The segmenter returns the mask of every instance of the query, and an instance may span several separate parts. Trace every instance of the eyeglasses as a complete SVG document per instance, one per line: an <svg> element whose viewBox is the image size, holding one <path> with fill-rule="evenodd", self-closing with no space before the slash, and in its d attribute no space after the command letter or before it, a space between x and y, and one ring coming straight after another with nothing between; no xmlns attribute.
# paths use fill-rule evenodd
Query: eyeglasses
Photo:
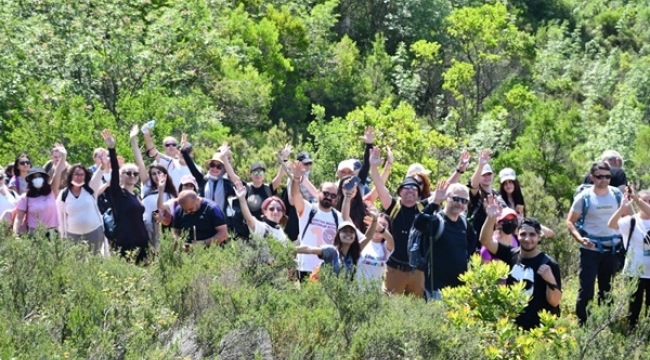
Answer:
<svg viewBox="0 0 650 360"><path fill-rule="evenodd" d="M211 162L209 165L210 168L215 168L219 170L222 170L223 168L223 164L218 163L214 162Z"/></svg>
<svg viewBox="0 0 650 360"><path fill-rule="evenodd" d="M139 176L139 172L125 171L124 170L123 174L128 176L131 177L135 177Z"/></svg>
<svg viewBox="0 0 650 360"><path fill-rule="evenodd" d="M73 173L73 176L76 177L85 177L85 173Z"/></svg>
<svg viewBox="0 0 650 360"><path fill-rule="evenodd" d="M611 179L611 175L609 174L598 175L594 174L593 177L599 180L604 179Z"/></svg>
<svg viewBox="0 0 650 360"><path fill-rule="evenodd" d="M264 175L265 173L265 171L263 170L255 170L251 172L253 176L254 175L257 176Z"/></svg>
<svg viewBox="0 0 650 360"><path fill-rule="evenodd" d="M322 192L322 193L324 197L331 199L335 199L337 198L337 194L336 193L332 193L325 191Z"/></svg>
<svg viewBox="0 0 650 360"><path fill-rule="evenodd" d="M282 212L282 208L278 207L269 207L268 206L267 211L272 212Z"/></svg>
<svg viewBox="0 0 650 360"><path fill-rule="evenodd" d="M31 162L29 161L19 161L19 163L17 164L22 165L31 165Z"/></svg>
<svg viewBox="0 0 650 360"><path fill-rule="evenodd" d="M468 203L468 199L456 196L451 196L453 197L450 197L453 201L462 204L466 204Z"/></svg>
<svg viewBox="0 0 650 360"><path fill-rule="evenodd" d="M418 190L419 188L418 186L414 185L406 185L402 187L402 189L411 190Z"/></svg>
<svg viewBox="0 0 650 360"><path fill-rule="evenodd" d="M163 145L166 147L176 147L177 145L177 143L168 143Z"/></svg>

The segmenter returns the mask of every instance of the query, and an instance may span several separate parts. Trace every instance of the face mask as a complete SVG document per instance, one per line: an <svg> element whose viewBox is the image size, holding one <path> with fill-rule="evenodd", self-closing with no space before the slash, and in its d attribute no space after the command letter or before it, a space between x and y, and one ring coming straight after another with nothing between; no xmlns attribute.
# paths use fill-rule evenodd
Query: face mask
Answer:
<svg viewBox="0 0 650 360"><path fill-rule="evenodd" d="M84 185L86 183L84 182L80 182L80 183L75 181L71 181L71 184L75 186L80 187Z"/></svg>
<svg viewBox="0 0 650 360"><path fill-rule="evenodd" d="M509 235L513 234L517 228L518 225L516 224L503 224L501 228L501 231L506 234Z"/></svg>
<svg viewBox="0 0 650 360"><path fill-rule="evenodd" d="M44 183L44 179L42 178L35 178L32 180L32 184L36 189L40 189L43 185Z"/></svg>

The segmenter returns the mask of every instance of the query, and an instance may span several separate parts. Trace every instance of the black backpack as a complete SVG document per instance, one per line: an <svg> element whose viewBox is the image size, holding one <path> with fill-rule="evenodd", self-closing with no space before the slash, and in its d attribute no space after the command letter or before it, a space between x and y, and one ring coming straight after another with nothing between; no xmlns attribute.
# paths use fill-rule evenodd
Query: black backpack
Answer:
<svg viewBox="0 0 650 360"><path fill-rule="evenodd" d="M250 238L250 231L243 215L239 201L239 199L235 197L232 201L231 205L232 211L232 216L229 217L229 226L231 230L233 230L238 238L246 240ZM267 196L267 198L272 196L272 191L269 185L265 184L262 185ZM250 193L247 190L246 199Z"/></svg>

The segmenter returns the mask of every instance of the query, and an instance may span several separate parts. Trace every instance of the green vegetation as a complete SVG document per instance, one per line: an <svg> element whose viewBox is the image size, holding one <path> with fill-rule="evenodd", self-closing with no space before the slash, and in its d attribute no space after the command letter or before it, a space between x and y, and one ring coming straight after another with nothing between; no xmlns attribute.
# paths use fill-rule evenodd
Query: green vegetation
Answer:
<svg viewBox="0 0 650 360"><path fill-rule="evenodd" d="M461 288L449 295L457 304L426 304L406 298L386 298L327 279L299 290L284 277L292 255L277 248L273 266L256 264L254 251L230 248L175 255L165 248L150 267L126 266L121 259L96 259L64 243L0 240L1 306L0 358L174 358L182 352L170 343L176 330L192 329L204 356L213 356L223 336L234 329L260 326L270 333L276 358L373 358L377 359L558 358L606 359L647 357L648 324L642 323L638 333L626 335L622 329L629 286L618 281L612 308L595 308L590 325L579 330L573 317L578 250L562 225L574 188L603 149L617 149L625 159L625 170L640 190L650 184L650 51L650 0L612 0L477 1L473 0L341 0L35 1L4 0L0 5L0 160L4 165L24 151L39 165L45 162L54 141L66 145L71 162L91 163L92 149L101 145L100 129L111 128L118 137L117 153L131 159L127 129L156 118L154 133L158 145L164 136L188 133L199 160L207 158L223 140L232 144L236 172L244 175L253 161L274 162L273 152L290 142L297 150L310 150L314 158L313 181L331 180L337 162L346 157L362 158L363 145L357 138L366 126L375 126L377 146L391 146L396 159L390 183L393 189L412 161L433 169L432 180L448 176L463 150L493 149L495 170L513 166L524 189L528 213L557 232L541 246L560 263L565 285L561 319L546 318L546 327L522 335L509 322L521 302L515 294L483 294L481 303L472 306L473 293ZM488 268L466 275L480 284L493 284L497 269ZM486 291L504 291L488 285Z"/></svg>

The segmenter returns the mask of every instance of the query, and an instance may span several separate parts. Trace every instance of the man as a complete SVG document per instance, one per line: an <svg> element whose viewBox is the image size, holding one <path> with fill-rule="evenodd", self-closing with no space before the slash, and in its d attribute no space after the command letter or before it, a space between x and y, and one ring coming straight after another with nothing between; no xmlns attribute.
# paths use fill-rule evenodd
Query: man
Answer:
<svg viewBox="0 0 650 360"><path fill-rule="evenodd" d="M621 156L617 151L611 150L607 150L601 155L601 160L607 163L610 167L611 175L611 179L609 185L618 188L622 192L624 192L627 185L627 180L625 171L622 168L624 164L623 160ZM590 174L586 174L583 184L595 184L591 178Z"/></svg>
<svg viewBox="0 0 650 360"><path fill-rule="evenodd" d="M170 136L163 138L164 156L156 149L151 136L151 129L147 124L143 125L141 130L144 136L146 147L145 155L155 160L156 163L166 168L172 180L175 187L179 185L181 178L185 175L192 175L183 157L180 153L177 140L173 137ZM190 148L187 143L185 149L188 153L191 152L191 146Z"/></svg>
<svg viewBox="0 0 650 360"><path fill-rule="evenodd" d="M55 147L51 151L50 160L44 164L43 168L47 173L50 178L51 179L54 174L55 169L62 157L62 155ZM66 161L64 170L61 175L61 179L59 188L63 189L67 187L68 170L70 166Z"/></svg>
<svg viewBox="0 0 650 360"><path fill-rule="evenodd" d="M470 201L468 207L468 220L477 234L480 233L481 229L486 218L486 214L484 206L484 202L487 196L491 194L495 196L503 208L507 206L497 191L492 187L494 179L494 174L492 168L488 163L491 155L491 151L487 149L480 152L478 161L478 165L470 181ZM480 249L479 245L475 251L477 253ZM457 170L456 174L460 172Z"/></svg>
<svg viewBox="0 0 650 360"><path fill-rule="evenodd" d="M526 285L525 291L532 296L523 311L514 321L526 331L540 325L539 311L544 310L559 316L560 312L559 306L562 297L560 271L559 266L555 260L543 252L539 250L537 246L541 238L541 224L533 218L524 218L517 228L520 247L515 247L498 242L493 236L493 232L497 217L502 210L495 196L489 194L486 203L487 218L483 226L480 236L481 242L492 255L508 264L512 268L506 283L510 285L516 282L524 281Z"/></svg>
<svg viewBox="0 0 650 360"><path fill-rule="evenodd" d="M185 245L188 246L193 244L202 243L209 247L212 242L219 244L225 241L228 236L228 232L225 217L219 208L207 201L202 199L192 190L183 190L178 197L178 202L179 206L176 210L173 217L172 227L173 235L177 239L184 235Z"/></svg>
<svg viewBox="0 0 650 360"><path fill-rule="evenodd" d="M378 166L381 162L379 147L374 147L369 158L372 182L374 182L382 207L391 218L391 227L395 245L393 253L387 261L387 268L383 286L383 290L387 293L398 294L412 294L417 297L424 297L425 275L423 269L411 269L408 256L408 238L410 229L417 214L419 214L427 203L426 199L420 202L420 193L419 184L414 177L406 177L397 190L400 199L393 198L386 187L384 181L379 173Z"/></svg>
<svg viewBox="0 0 650 360"><path fill-rule="evenodd" d="M598 295L599 303L604 300L606 294L611 288L611 279L618 270L619 266L619 260L616 253L621 247L621 237L619 232L607 226L609 220L617 210L621 202L622 195L617 188L609 186L611 175L610 167L606 162L600 161L592 165L590 173L594 186L585 189L575 196L570 211L566 220L566 225L570 233L580 245L579 281L580 285L576 305L576 311L580 324L584 324L587 319L587 305L593 299L595 282L597 277L599 291Z"/></svg>
<svg viewBox="0 0 650 360"><path fill-rule="evenodd" d="M474 248L475 237L463 214L466 209L469 197L469 191L466 186L457 183L449 185L446 181L441 181L437 187L433 199L415 219L413 224L414 228L426 234L430 243L426 244L427 254L431 254L432 258L426 257L426 293L428 299L440 300L442 288L459 286L461 283L458 277L467 270L467 263L469 256L469 247ZM444 210L439 215L434 214L440 209L440 203L446 199ZM430 229L432 233L428 233L426 229Z"/></svg>
<svg viewBox="0 0 650 360"><path fill-rule="evenodd" d="M336 234L339 224L343 222L342 216L334 207L337 197L337 188L335 184L330 182L326 182L321 185L317 198L318 202L315 204L311 203L303 198L299 186L304 170L301 161L295 161L289 169L291 177L290 182L289 202L295 209L299 218L299 228L298 241L300 241L300 245L306 245L314 247L320 247L324 245L333 245ZM297 254L297 260L298 264L297 269L298 280L302 281L308 278L316 267L322 262L316 255L306 254Z"/></svg>

